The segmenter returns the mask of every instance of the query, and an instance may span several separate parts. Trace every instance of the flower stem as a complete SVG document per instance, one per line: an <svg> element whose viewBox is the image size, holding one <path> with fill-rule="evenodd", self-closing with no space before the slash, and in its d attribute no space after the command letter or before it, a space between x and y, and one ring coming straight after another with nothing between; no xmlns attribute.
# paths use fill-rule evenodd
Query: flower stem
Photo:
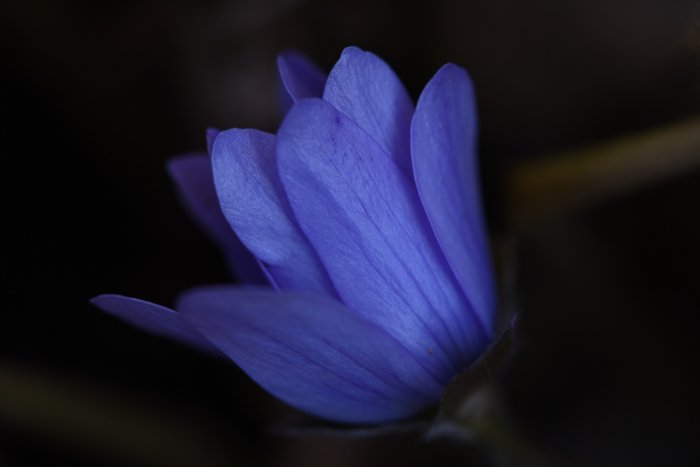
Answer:
<svg viewBox="0 0 700 467"><path fill-rule="evenodd" d="M506 466L543 467L565 466L566 464L553 458L551 454L546 452L524 434L513 422L507 414L500 395L493 383L486 383L481 386L470 391L468 396L462 402L456 412L450 414L449 419L441 418L429 433L429 437L447 436L468 441L484 451L493 461L494 465Z"/></svg>

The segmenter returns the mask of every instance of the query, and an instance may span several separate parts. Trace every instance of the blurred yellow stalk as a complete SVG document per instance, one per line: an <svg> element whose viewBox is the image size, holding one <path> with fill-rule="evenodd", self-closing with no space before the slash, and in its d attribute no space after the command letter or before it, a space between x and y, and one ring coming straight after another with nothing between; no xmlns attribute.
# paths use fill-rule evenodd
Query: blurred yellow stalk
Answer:
<svg viewBox="0 0 700 467"><path fill-rule="evenodd" d="M516 166L506 174L506 185L509 220L516 228L523 229L534 223L564 214L580 207L589 205L683 173L694 168L700 168L700 117L694 119L612 141L560 153Z"/></svg>
<svg viewBox="0 0 700 467"><path fill-rule="evenodd" d="M39 370L0 363L0 423L33 440L39 445L58 446L75 453L81 458L98 459L129 465L180 466L219 466L230 465L230 459L226 462L222 453L221 444L214 442L212 435L192 421L179 418L173 413L155 409L144 401L134 401L119 394L106 394L94 388L43 373Z"/></svg>

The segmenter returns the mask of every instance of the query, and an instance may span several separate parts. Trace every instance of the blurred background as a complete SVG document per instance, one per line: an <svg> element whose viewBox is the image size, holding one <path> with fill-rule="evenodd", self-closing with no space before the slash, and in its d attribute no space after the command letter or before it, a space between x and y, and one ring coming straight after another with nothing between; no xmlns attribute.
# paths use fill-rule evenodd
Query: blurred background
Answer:
<svg viewBox="0 0 700 467"><path fill-rule="evenodd" d="M699 425L697 359L700 262L700 146L686 145L681 169L647 181L547 215L520 215L522 209L534 214L527 181L511 189L521 171L620 138L642 138L660 128L685 123L700 113L700 4L695 0L490 0L410 2L371 0L323 2L316 0L3 1L0 7L0 74L4 254L0 269L4 290L0 329L0 465L266 466L443 465L489 465L477 449L447 440L426 443L413 432L377 437L280 436L275 430L302 417L257 388L234 366L138 331L92 308L86 300L99 293L116 292L170 305L179 291L194 285L229 281L223 258L183 211L163 165L173 155L205 149L204 128L252 127L274 131L280 119L276 104L275 55L284 48L299 48L328 70L346 45L354 44L378 54L394 67L414 98L439 66L450 60L468 69L475 83L480 112L480 152L487 209L493 236L515 239L520 328L518 356L498 379L514 421L532 440L572 466L695 466L700 462L694 430ZM690 124L677 138L697 139L700 126ZM559 195L546 187L538 202L545 204ZM668 155L661 145L651 159L663 162ZM605 184L624 179L625 167ZM587 188L597 190L595 176Z"/></svg>

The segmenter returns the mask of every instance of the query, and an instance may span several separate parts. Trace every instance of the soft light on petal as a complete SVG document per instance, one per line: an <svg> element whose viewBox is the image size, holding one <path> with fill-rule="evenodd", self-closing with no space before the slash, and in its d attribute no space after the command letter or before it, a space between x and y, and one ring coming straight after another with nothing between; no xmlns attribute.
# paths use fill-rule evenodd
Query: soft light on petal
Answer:
<svg viewBox="0 0 700 467"><path fill-rule="evenodd" d="M428 218L446 258L480 319L490 331L494 327L493 317L496 304L494 283L491 270L488 245L481 205L478 171L476 156L476 117L475 102L469 77L463 69L448 63L441 68L426 86L419 99L411 128L411 139L415 181Z"/></svg>
<svg viewBox="0 0 700 467"><path fill-rule="evenodd" d="M167 337L208 352L218 354L218 350L213 346L187 321L180 315L171 309L139 299L113 294L105 294L93 298L90 302L103 311L119 318L134 326L150 333Z"/></svg>
<svg viewBox="0 0 700 467"><path fill-rule="evenodd" d="M365 131L388 153L408 176L411 172L410 149L410 127L414 106L405 88L391 68L382 60L371 52L366 52L356 47L348 47L343 52L340 58L329 74L323 94L323 99L351 118Z"/></svg>
<svg viewBox="0 0 700 467"><path fill-rule="evenodd" d="M193 216L225 250L240 278L267 285L206 287L185 292L178 302L178 311L120 295L101 295L92 302L105 311L150 332L167 336L230 358L271 394L299 409L332 420L349 423L383 423L414 415L438 400L448 383L483 353L492 339L496 299L484 222L481 209L475 151L476 119L471 85L465 72L452 64L443 67L427 85L415 107L397 75L377 55L348 46L328 76L297 51L278 56L279 89L286 115L277 136L251 129L207 130L208 155L191 155L171 161L168 168Z"/></svg>
<svg viewBox="0 0 700 467"><path fill-rule="evenodd" d="M191 154L178 157L169 161L167 166L170 176L178 186L184 204L192 217L200 226L224 252L230 269L239 280L247 283L258 284L265 284L266 280L261 271L257 261L241 243L231 228L223 215L213 183L211 161L207 154Z"/></svg>
<svg viewBox="0 0 700 467"><path fill-rule="evenodd" d="M293 406L322 417L350 423L372 423L388 421L413 414L440 397L441 385L400 344L385 332L357 315L350 312L335 300L314 294L278 293L263 289L223 287L212 287L186 292L179 301L178 308L186 319L266 390Z"/></svg>
<svg viewBox="0 0 700 467"><path fill-rule="evenodd" d="M399 340L420 360L446 378L481 352L486 344L484 333L468 306L433 237L414 188L377 143L346 116L321 99L302 100L294 106L280 128L277 147L280 176L291 205L303 230L327 269L341 299L353 310L378 324Z"/></svg>
<svg viewBox="0 0 700 467"><path fill-rule="evenodd" d="M283 289L311 290L333 294L333 287L328 278L326 271L295 221L279 183L275 160L275 136L255 130L244 130L234 129L220 133L214 144L212 158L215 185L224 215L242 242L264 265L276 285Z"/></svg>

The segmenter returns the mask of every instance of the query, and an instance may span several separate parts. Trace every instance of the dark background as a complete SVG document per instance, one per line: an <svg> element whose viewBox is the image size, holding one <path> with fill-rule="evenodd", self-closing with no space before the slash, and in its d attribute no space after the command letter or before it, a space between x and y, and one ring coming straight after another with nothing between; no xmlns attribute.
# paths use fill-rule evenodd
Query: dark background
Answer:
<svg viewBox="0 0 700 467"><path fill-rule="evenodd" d="M646 130L696 115L700 109L700 4L694 0L487 0L426 2L275 0L221 1L62 1L4 2L0 8L2 141L3 305L0 314L0 465L387 465L485 465L473 448L447 441L425 443L413 434L371 439L273 436L269 428L296 421L299 415L261 391L230 363L207 358L169 341L145 335L87 305L89 297L111 291L170 305L178 292L193 285L228 281L225 265L216 249L185 215L163 167L172 155L203 149L205 127L253 127L274 131L277 123L274 56L283 48L298 47L328 70L344 46L354 44L379 54L396 69L414 98L439 65L451 60L467 68L475 81L481 116L481 154L489 215L494 233L512 232L504 212L503 175L514 166L552 152ZM518 232L518 260L522 350L501 382L514 419L536 442L575 466L692 466L700 462L694 430L698 423L697 337L700 310L699 171L694 170Z"/></svg>

